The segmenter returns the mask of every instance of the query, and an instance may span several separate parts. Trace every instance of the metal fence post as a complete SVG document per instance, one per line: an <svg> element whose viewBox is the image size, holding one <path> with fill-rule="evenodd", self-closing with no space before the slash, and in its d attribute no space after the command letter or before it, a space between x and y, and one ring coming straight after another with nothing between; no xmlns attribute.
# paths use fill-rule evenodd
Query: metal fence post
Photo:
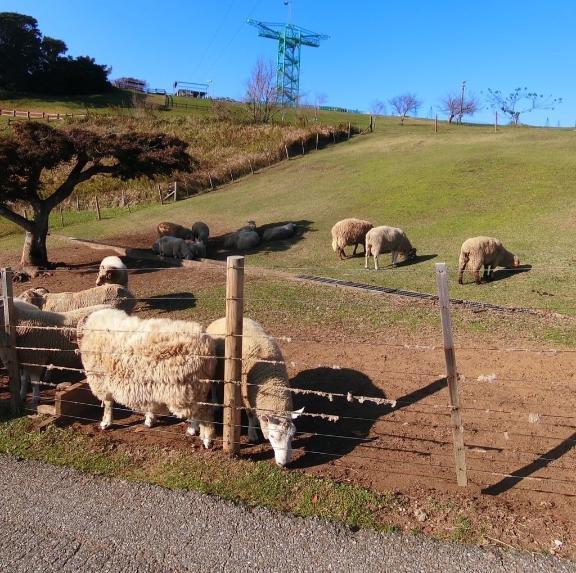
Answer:
<svg viewBox="0 0 576 573"><path fill-rule="evenodd" d="M454 454L457 482L461 486L467 486L467 481L464 438L464 430L462 424L460 409L460 401L458 387L458 378L453 338L452 324L450 312L446 263L436 263L436 278L441 316L446 367L451 409L451 419L454 447Z"/></svg>
<svg viewBox="0 0 576 573"><path fill-rule="evenodd" d="M241 396L240 382L242 371L242 348L243 314L244 272L244 256L228 256L227 261L226 306L226 327L225 350L224 379L223 450L233 455L238 453L240 444Z"/></svg>
<svg viewBox="0 0 576 573"><path fill-rule="evenodd" d="M9 387L11 395L10 404L12 414L17 415L22 412L21 385L20 372L16 347L16 319L13 300L13 290L12 286L13 274L10 267L1 269L2 300L4 324L4 329L0 330L0 344L5 348L6 354L6 362L5 366L8 372L9 378Z"/></svg>

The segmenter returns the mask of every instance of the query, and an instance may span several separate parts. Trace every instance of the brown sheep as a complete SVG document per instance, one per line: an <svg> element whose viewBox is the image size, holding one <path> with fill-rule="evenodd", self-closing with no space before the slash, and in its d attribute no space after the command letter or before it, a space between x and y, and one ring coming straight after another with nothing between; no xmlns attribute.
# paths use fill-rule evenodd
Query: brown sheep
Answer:
<svg viewBox="0 0 576 573"><path fill-rule="evenodd" d="M194 238L192 230L175 223L167 222L162 222L158 224L157 229L158 237L168 236L180 238L186 240L192 239Z"/></svg>
<svg viewBox="0 0 576 573"><path fill-rule="evenodd" d="M346 258L344 247L350 245L354 245L354 250L352 256L355 256L358 245L364 246L365 239L368 231L373 228L373 224L368 221L352 218L347 218L336 223L331 229L332 241L332 248L339 256L341 260Z"/></svg>

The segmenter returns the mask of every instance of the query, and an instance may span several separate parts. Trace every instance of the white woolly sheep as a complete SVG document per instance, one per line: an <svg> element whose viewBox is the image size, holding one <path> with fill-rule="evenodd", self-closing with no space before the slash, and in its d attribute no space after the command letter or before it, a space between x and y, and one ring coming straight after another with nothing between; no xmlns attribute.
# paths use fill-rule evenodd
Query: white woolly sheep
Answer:
<svg viewBox="0 0 576 573"><path fill-rule="evenodd" d="M462 245L459 258L459 276L458 280L459 284L463 284L463 273L467 266L473 272L476 284L481 284L479 271L484 264L484 269L483 278L491 281L494 268L500 266L500 267L515 268L519 266L519 258L515 255L507 250L498 239L489 237L480 236L467 239Z"/></svg>
<svg viewBox="0 0 576 573"><path fill-rule="evenodd" d="M96 286L100 286L106 284L117 284L126 287L128 286L128 271L126 266L118 256L109 256L102 259L99 269L99 273L96 282Z"/></svg>
<svg viewBox="0 0 576 573"><path fill-rule="evenodd" d="M104 304L62 313L51 312L42 310L22 300L14 299L17 350L21 372L23 372L21 392L23 399L26 394L28 378L33 382L33 403L37 404L39 400L39 383L45 368L66 369L82 369L82 364L77 351L77 326L79 322L95 311L107 308ZM0 346L0 358L6 363L5 349ZM0 311L0 325L4 328L4 313Z"/></svg>
<svg viewBox="0 0 576 573"><path fill-rule="evenodd" d="M165 319L142 319L129 316L122 311L107 309L92 314L78 326L78 338L80 351L90 388L94 395L104 403L104 413L100 425L103 430L113 423L113 401L146 413L145 425L149 427L153 425L156 415L168 412L181 419L199 419L201 438L205 447L210 447L214 434L213 414L212 407L199 404L207 401L211 386L207 381L213 379L216 365L214 340L195 322Z"/></svg>
<svg viewBox="0 0 576 573"><path fill-rule="evenodd" d="M364 245L367 232L374 227L369 221L352 218L348 218L337 222L331 229L332 243L332 248L339 256L340 260L346 259L346 254L344 250L344 246L354 245L354 250L352 256L355 256L358 245Z"/></svg>
<svg viewBox="0 0 576 573"><path fill-rule="evenodd" d="M380 253L391 252L392 267L396 267L396 262L398 253L402 254L406 260L410 260L416 257L416 250L412 245L402 229L385 226L380 226L367 231L365 242L365 268L368 268L370 254L373 254L375 269L378 270L378 257Z"/></svg>
<svg viewBox="0 0 576 573"><path fill-rule="evenodd" d="M248 318L243 319L242 364L242 396L249 420L248 437L251 442L258 441L256 428L259 421L265 439L269 440L274 450L275 462L282 467L291 461L292 453L292 439L296 430L292 420L297 418L304 409L294 412L288 374L281 351L273 337L269 336L258 322ZM226 319L222 318L211 323L205 331L216 340L216 354L219 358L218 379L222 377L226 326Z"/></svg>
<svg viewBox="0 0 576 573"><path fill-rule="evenodd" d="M27 302L43 310L55 312L64 312L102 304L131 313L136 303L134 296L127 288L116 284L107 284L76 292L70 292L50 293L46 288L36 288L28 289L21 293L18 298Z"/></svg>
<svg viewBox="0 0 576 573"><path fill-rule="evenodd" d="M153 252L163 257L165 256L180 259L188 259L190 260L194 258L193 254L188 243L183 239L170 236L164 236L157 240L156 240L152 247Z"/></svg>
<svg viewBox="0 0 576 573"><path fill-rule="evenodd" d="M289 238L293 236L296 230L297 226L293 223L287 223L287 224L270 228L264 230L262 234L262 240L267 241L281 240Z"/></svg>
<svg viewBox="0 0 576 573"><path fill-rule="evenodd" d="M199 221L193 224L191 228L193 238L202 241L205 245L209 237L209 228L207 224L203 222Z"/></svg>
<svg viewBox="0 0 576 573"><path fill-rule="evenodd" d="M158 237L168 236L175 237L187 240L194 238L192 230L178 224L169 222L162 222L158 224L157 229Z"/></svg>

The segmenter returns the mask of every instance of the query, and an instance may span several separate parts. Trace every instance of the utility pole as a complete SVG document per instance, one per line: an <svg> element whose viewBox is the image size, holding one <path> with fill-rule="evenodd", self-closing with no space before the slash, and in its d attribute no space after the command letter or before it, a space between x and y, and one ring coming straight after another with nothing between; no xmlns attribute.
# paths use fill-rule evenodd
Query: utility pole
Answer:
<svg viewBox="0 0 576 573"><path fill-rule="evenodd" d="M466 81L463 81L462 84L461 98L461 102L459 118L459 123L462 123L464 104L464 98Z"/></svg>

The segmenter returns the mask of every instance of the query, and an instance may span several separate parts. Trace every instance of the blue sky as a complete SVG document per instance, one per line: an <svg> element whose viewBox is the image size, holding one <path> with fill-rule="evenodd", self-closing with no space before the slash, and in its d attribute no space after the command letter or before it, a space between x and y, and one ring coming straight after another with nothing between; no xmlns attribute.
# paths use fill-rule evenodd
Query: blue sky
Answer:
<svg viewBox="0 0 576 573"><path fill-rule="evenodd" d="M464 79L468 89L480 96L490 87L507 93L519 86L564 99L554 110L532 112L523 117L526 123L568 126L576 126L576 98L574 92L574 26L576 22L576 4L568 0L549 0L545 3L528 0L468 2L449 0L397 2L382 0L360 0L354 3L337 0L295 0L291 1L292 23L331 36L319 47L302 49L300 91L311 104L321 95L327 104L370 111L374 100L388 101L391 97L408 91L416 93L423 103L418 114L424 117L437 111L440 98L450 91L458 92ZM242 98L249 75L258 58L276 62L276 42L258 37L256 28L245 23L248 17L267 22L286 22L289 11L282 0L107 0L0 0L0 10L24 13L37 19L43 34L66 41L71 56L88 55L112 67L111 78L130 76L146 79L151 87L170 89L174 81L210 82L211 95ZM473 117L478 121L491 121L494 112L485 110Z"/></svg>

